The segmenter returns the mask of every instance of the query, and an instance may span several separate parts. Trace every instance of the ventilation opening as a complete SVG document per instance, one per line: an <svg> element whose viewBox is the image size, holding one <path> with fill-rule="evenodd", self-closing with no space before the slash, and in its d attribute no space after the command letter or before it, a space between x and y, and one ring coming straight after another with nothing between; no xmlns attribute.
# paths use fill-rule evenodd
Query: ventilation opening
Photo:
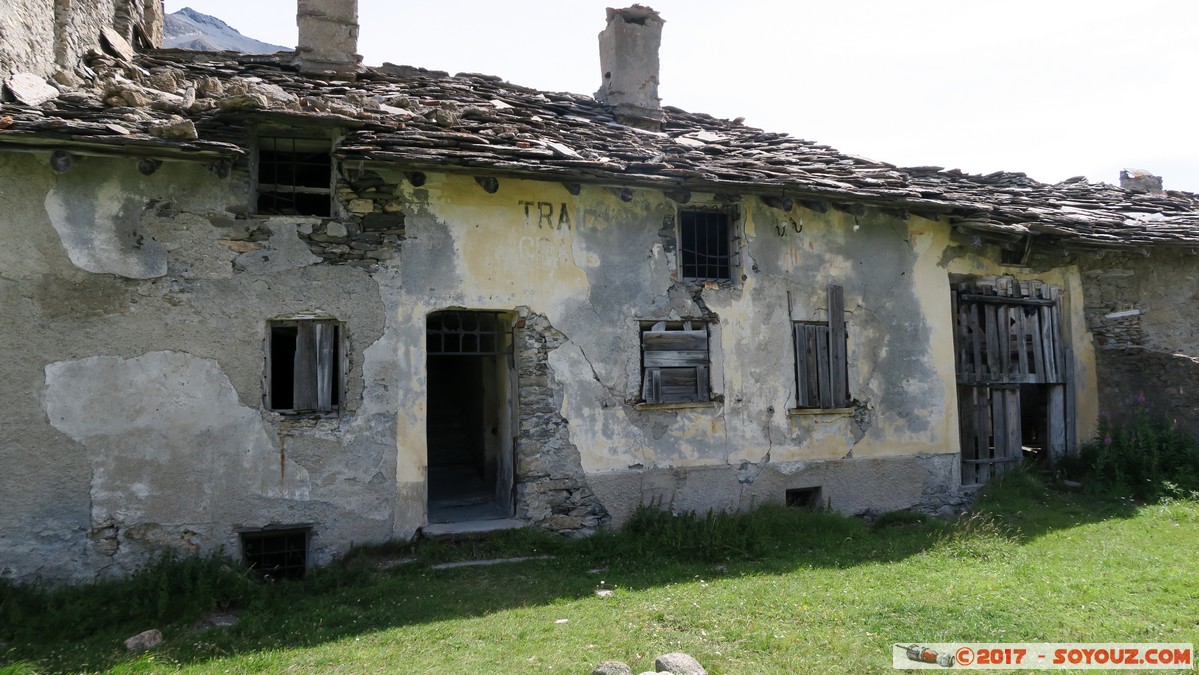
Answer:
<svg viewBox="0 0 1199 675"><path fill-rule="evenodd" d="M818 485L817 487L790 489L785 492L785 503L787 507L807 509L815 510L821 503L821 489Z"/></svg>
<svg viewBox="0 0 1199 675"><path fill-rule="evenodd" d="M241 533L243 559L246 566L267 580L294 579L303 579L307 565L307 553L310 528L294 528L283 530L267 530Z"/></svg>

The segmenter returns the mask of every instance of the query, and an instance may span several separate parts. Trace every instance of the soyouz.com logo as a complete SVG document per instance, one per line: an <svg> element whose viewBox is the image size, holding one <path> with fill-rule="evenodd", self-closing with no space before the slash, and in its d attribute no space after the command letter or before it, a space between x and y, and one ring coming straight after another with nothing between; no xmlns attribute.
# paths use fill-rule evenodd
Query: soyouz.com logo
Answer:
<svg viewBox="0 0 1199 675"><path fill-rule="evenodd" d="M910 643L893 645L893 667L897 669L1074 669L1190 670L1193 666L1193 649L1190 643Z"/></svg>

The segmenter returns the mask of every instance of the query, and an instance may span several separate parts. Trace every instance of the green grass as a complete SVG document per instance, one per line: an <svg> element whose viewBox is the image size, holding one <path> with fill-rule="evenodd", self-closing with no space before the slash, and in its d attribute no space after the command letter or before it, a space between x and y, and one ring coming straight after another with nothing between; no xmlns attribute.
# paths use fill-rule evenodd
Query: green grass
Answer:
<svg viewBox="0 0 1199 675"><path fill-rule="evenodd" d="M1187 499L1146 505L1056 491L1021 473L982 496L971 514L951 524L903 516L883 518L872 526L831 514L771 508L746 516L677 517L644 511L625 532L572 542L521 532L486 541L361 550L301 582L258 584L206 603L203 580L221 575L177 575L158 584L178 584L182 610L162 613L158 597L143 599L135 613L109 613L100 623L81 619L87 634L59 619L93 596L115 604L131 589L154 595L146 582L67 591L66 597L0 588L0 607L42 607L44 611L0 627L0 674L72 671L151 672L227 672L586 673L603 659L623 660L636 672L652 669L654 656L675 650L691 653L712 673L889 672L893 643L967 641L1199 642L1199 503ZM496 566L434 570L429 564L442 560L549 554L552 559ZM121 646L122 639L152 626L162 629L167 642L147 655L129 655ZM195 620L213 604L233 606L241 621L231 629L194 630ZM381 559L415 556L417 561L381 570ZM606 598L594 594L601 586L615 591Z"/></svg>

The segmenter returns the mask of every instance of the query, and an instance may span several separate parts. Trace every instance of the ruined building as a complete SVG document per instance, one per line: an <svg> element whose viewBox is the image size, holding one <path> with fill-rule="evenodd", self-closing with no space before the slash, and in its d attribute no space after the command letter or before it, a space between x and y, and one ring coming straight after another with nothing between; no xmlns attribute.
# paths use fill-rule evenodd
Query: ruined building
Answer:
<svg viewBox="0 0 1199 675"><path fill-rule="evenodd" d="M1092 435L1100 409L1115 410L1139 391L1169 401L1186 424L1194 424L1194 271L1199 235L1197 200L1132 174L1124 188L1077 179L1050 186L1008 172L982 176L863 160L815 143L661 105L656 88L661 17L644 7L607 11L597 97L532 90L491 77L359 64L353 0L299 0L300 45L294 54L248 57L155 49L162 9L151 0L86 3L22 0L5 16L0 113L0 332L5 349L0 375L10 391L0 432L0 576L16 579L78 580L127 573L164 549L229 553L292 574L362 543L525 524L576 536L621 523L641 503L682 510L743 509L769 502L860 512L943 506L1030 456L1061 456Z"/></svg>

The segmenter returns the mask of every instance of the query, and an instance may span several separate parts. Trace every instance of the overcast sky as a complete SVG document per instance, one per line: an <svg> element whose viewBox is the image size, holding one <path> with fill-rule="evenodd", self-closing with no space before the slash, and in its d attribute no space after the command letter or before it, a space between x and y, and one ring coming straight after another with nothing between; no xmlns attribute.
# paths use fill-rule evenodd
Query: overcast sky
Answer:
<svg viewBox="0 0 1199 675"><path fill-rule="evenodd" d="M1199 0L809 0L647 0L666 19L661 54L660 94L664 104L727 118L746 117L746 124L830 145L841 151L904 166L933 165L979 173L1020 170L1041 181L1054 182L1078 175L1115 184L1120 168L1141 168L1163 176L1166 188L1199 192L1199 86ZM593 94L600 82L596 35L604 27L607 3L580 0L444 0L440 2L360 0L360 52L369 66L389 62L439 70L493 74L513 83L549 90ZM165 0L168 13L186 6L220 18L247 36L291 47L296 43L295 0Z"/></svg>

